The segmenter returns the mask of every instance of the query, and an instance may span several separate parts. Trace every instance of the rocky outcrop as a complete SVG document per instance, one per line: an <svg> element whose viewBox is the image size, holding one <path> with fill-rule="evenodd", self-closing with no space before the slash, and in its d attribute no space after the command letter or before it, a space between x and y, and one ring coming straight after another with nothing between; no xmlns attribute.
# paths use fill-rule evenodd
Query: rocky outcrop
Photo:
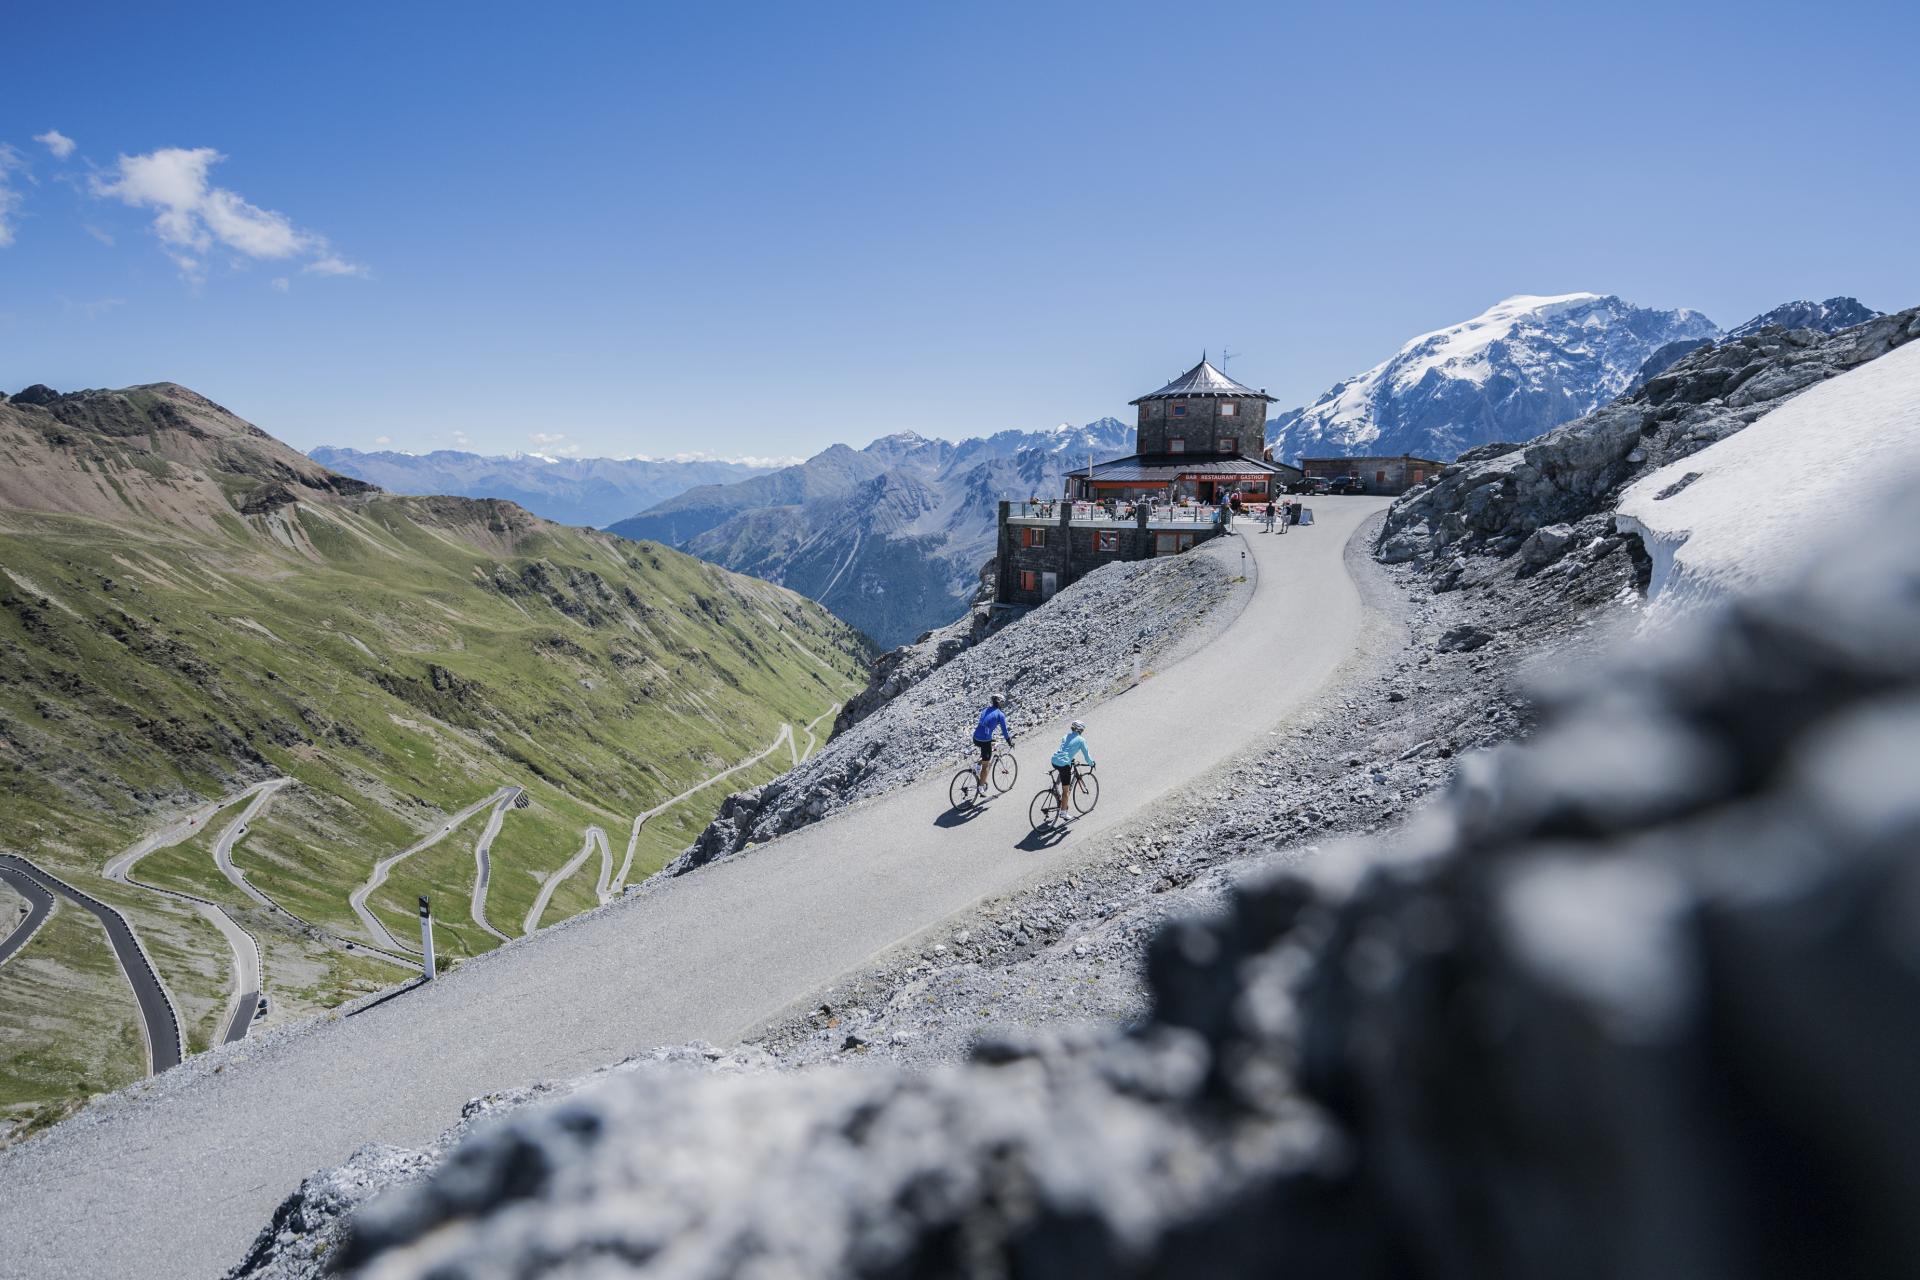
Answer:
<svg viewBox="0 0 1920 1280"><path fill-rule="evenodd" d="M1819 302L1802 300L1783 304L1752 318L1728 331L1726 337L1735 338L1756 334L1766 328L1775 326L1788 329L1812 329L1824 333L1833 333L1874 319L1882 314L1847 296L1838 296Z"/></svg>
<svg viewBox="0 0 1920 1280"><path fill-rule="evenodd" d="M1606 515L1619 491L1641 475L1696 452L1746 427L1792 394L1872 360L1920 335L1920 307L1831 334L1772 327L1695 352L1646 382L1640 389L1521 448L1493 457L1470 453L1394 503L1379 539L1378 553L1388 561L1424 560L1439 574L1466 572L1466 553L1511 554L1543 526L1568 524L1583 538L1610 536Z"/></svg>
<svg viewBox="0 0 1920 1280"><path fill-rule="evenodd" d="M1537 738L1466 761L1443 815L1398 848L1350 848L1240 889L1226 912L1168 928L1151 951L1152 1018L1130 1034L1069 1044L988 1046L966 1068L916 1076L883 1071L623 1078L474 1135L431 1180L377 1202L357 1218L343 1261L364 1276L1053 1276L1634 1277L1666 1273L1717 1279L1901 1274L1920 1245L1920 1109L1912 1102L1909 1064L1919 1058L1920 794L1910 768L1920 733L1920 512L1888 519L1884 536L1783 597L1743 602L1547 701Z"/></svg>

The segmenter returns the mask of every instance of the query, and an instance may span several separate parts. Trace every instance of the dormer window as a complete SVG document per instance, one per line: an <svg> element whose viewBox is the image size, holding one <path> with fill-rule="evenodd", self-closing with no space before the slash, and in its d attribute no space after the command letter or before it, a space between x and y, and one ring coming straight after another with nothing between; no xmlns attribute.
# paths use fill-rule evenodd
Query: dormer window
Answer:
<svg viewBox="0 0 1920 1280"><path fill-rule="evenodd" d="M1219 407L1219 416L1224 417L1234 417L1237 413L1237 406L1236 402L1230 401L1224 401Z"/></svg>

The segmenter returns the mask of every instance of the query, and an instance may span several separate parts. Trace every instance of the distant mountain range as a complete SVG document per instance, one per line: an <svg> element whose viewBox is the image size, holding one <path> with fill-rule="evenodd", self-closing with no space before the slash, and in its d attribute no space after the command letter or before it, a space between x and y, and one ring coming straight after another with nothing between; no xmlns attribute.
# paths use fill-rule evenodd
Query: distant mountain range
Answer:
<svg viewBox="0 0 1920 1280"><path fill-rule="evenodd" d="M751 480L694 488L608 527L614 534L668 543L721 565L781 583L821 603L886 647L898 645L961 614L971 600L980 566L993 554L998 499L1058 494L1063 473L1092 455L1098 459L1132 451L1134 427L1109 416L1078 427L1065 424L1046 432L1005 431L956 443L904 433L884 437L859 450L837 444L804 462Z"/></svg>
<svg viewBox="0 0 1920 1280"><path fill-rule="evenodd" d="M441 450L419 455L394 451L367 452L324 445L309 451L308 457L327 468L398 493L498 498L513 501L539 516L565 524L600 527L695 486L743 480L766 473L775 467L726 461L546 457L538 455L487 456L469 452Z"/></svg>
<svg viewBox="0 0 1920 1280"><path fill-rule="evenodd" d="M1386 361L1335 385L1310 405L1271 418L1267 435L1275 458L1407 453L1445 461L1474 446L1500 441L1521 443L1597 408L1705 343L1758 330L1769 323L1832 332L1878 315L1850 297L1784 304L1725 333L1697 311L1642 309L1609 294L1510 297L1470 320L1412 339Z"/></svg>

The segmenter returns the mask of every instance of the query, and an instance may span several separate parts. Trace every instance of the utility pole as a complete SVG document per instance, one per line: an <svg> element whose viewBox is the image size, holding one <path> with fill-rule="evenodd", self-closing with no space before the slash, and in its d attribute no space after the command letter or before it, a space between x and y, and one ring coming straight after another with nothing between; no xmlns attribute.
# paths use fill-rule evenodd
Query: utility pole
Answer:
<svg viewBox="0 0 1920 1280"><path fill-rule="evenodd" d="M435 979L435 957L432 921L429 899L425 894L418 897L422 942L424 979L430 981Z"/></svg>

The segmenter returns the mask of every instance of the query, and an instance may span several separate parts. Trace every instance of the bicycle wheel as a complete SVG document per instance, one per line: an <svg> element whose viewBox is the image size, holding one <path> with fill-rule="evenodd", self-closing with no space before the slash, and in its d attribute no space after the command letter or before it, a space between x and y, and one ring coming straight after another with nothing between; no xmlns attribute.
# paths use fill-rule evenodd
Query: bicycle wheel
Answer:
<svg viewBox="0 0 1920 1280"><path fill-rule="evenodd" d="M963 768L954 775L950 783L949 792L950 800L954 809L964 808L978 800L980 793L978 777L973 768Z"/></svg>
<svg viewBox="0 0 1920 1280"><path fill-rule="evenodd" d="M1018 769L1017 759L1009 752L996 755L990 773L990 779L997 792L1004 793L1009 792L1017 781Z"/></svg>
<svg viewBox="0 0 1920 1280"><path fill-rule="evenodd" d="M1030 804L1029 811L1030 825L1036 829L1053 824L1058 816L1058 796L1052 788L1047 788L1036 794Z"/></svg>
<svg viewBox="0 0 1920 1280"><path fill-rule="evenodd" d="M1076 813L1084 815L1092 810L1098 802L1099 786L1096 775L1090 771L1081 773L1077 778L1070 794L1071 802Z"/></svg>

